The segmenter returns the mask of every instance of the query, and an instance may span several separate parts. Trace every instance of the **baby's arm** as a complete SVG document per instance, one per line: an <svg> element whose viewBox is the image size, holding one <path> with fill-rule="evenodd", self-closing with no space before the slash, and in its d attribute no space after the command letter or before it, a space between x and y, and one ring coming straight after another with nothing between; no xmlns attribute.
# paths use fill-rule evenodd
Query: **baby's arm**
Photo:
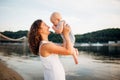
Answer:
<svg viewBox="0 0 120 80"><path fill-rule="evenodd" d="M65 23L65 21L61 21L56 27L54 26L52 27L57 34L61 34L63 30L63 27Z"/></svg>
<svg viewBox="0 0 120 80"><path fill-rule="evenodd" d="M58 35L57 31L58 33L58 29L53 25L52 27L56 34L57 33Z"/></svg>
<svg viewBox="0 0 120 80"><path fill-rule="evenodd" d="M59 31L59 29L54 26L52 26L52 27L55 32L55 33L60 34Z"/></svg>

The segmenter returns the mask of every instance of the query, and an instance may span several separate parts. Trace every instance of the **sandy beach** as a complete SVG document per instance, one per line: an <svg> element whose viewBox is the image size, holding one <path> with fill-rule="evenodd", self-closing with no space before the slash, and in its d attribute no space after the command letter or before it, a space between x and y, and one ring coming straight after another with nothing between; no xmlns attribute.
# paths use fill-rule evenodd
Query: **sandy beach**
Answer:
<svg viewBox="0 0 120 80"><path fill-rule="evenodd" d="M20 75L15 71L12 69L8 67L7 66L4 62L0 60L0 80L24 80L21 75Z"/></svg>
<svg viewBox="0 0 120 80"><path fill-rule="evenodd" d="M104 64L104 62L102 61L97 60L89 59L89 57L85 58L87 57L80 55L79 58L79 64L77 65L75 65L73 60L72 57L60 57L60 59L64 67L66 75L66 80L120 80L119 75L120 77L120 63L111 64L111 63ZM10 57L0 56L0 80L31 80L44 80L43 75L43 68L39 58L22 57Z"/></svg>
<svg viewBox="0 0 120 80"><path fill-rule="evenodd" d="M0 56L0 58L2 61L3 62L5 63L3 64L7 64L5 66L12 70L16 71L24 80L44 80L43 77L43 69L39 60L38 61L36 60L29 59L25 57L10 57ZM18 80L23 80L21 79L15 79ZM10 80L12 79L8 79L6 80ZM6 73L5 75L7 75Z"/></svg>

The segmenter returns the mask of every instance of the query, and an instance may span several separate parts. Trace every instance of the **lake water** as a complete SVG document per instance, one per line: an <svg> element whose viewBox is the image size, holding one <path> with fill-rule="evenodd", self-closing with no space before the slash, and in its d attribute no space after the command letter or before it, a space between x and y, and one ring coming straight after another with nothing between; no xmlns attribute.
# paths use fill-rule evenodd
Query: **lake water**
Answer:
<svg viewBox="0 0 120 80"><path fill-rule="evenodd" d="M66 79L69 80L120 80L120 46L79 46L77 47L79 51L79 64L77 65L74 64L74 61L72 57L70 56L60 56L60 58L62 62L65 69L66 75ZM14 56L12 55L17 56L31 56L29 57L33 58L33 56L30 52L28 48L28 47L24 46L26 45L20 44L5 44L3 45L4 44L0 45L0 55L7 56Z"/></svg>

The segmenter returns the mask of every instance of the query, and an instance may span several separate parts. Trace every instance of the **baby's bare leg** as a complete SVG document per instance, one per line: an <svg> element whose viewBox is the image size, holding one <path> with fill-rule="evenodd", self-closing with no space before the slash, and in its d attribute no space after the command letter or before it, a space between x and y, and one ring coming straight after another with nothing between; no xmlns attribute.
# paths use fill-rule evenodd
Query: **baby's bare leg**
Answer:
<svg viewBox="0 0 120 80"><path fill-rule="evenodd" d="M74 60L75 64L78 64L78 54L79 54L77 49L76 49L73 47L74 52L73 55Z"/></svg>
<svg viewBox="0 0 120 80"><path fill-rule="evenodd" d="M77 49L73 47L73 54L72 54L75 64L78 64L78 54L79 54ZM66 41L63 41L63 47L66 47ZM72 44L72 46L73 46L73 45Z"/></svg>

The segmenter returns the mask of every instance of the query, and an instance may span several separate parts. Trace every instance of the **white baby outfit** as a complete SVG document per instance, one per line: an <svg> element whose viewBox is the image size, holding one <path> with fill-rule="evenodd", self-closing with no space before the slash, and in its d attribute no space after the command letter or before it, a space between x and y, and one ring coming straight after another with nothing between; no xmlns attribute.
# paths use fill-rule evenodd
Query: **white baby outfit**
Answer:
<svg viewBox="0 0 120 80"><path fill-rule="evenodd" d="M56 54L52 54L46 57L42 57L40 54L40 59L43 65L44 69L44 80L65 80L65 72L63 67L59 59L59 56ZM42 41L40 47L44 44L46 43L50 43L47 41Z"/></svg>
<svg viewBox="0 0 120 80"><path fill-rule="evenodd" d="M70 39L73 44L75 43L75 37L72 31L72 29L69 34ZM64 22L64 20L60 20L57 26L58 30L59 28L60 27L65 27L63 26L59 26ZM61 34L62 39L65 40L63 36L63 34ZM66 23L65 22L65 24L66 24Z"/></svg>

